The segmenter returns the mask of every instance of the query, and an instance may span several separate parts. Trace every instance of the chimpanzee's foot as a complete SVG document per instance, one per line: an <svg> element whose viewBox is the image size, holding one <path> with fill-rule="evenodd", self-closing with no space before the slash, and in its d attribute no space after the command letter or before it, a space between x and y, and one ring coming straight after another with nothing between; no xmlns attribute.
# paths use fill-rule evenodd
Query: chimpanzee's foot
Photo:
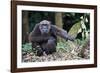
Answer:
<svg viewBox="0 0 100 73"><path fill-rule="evenodd" d="M43 55L43 51L42 50L38 50L36 55L38 56L42 56Z"/></svg>
<svg viewBox="0 0 100 73"><path fill-rule="evenodd" d="M48 55L53 53L56 52L56 49L48 49L50 50L45 50L45 53Z"/></svg>

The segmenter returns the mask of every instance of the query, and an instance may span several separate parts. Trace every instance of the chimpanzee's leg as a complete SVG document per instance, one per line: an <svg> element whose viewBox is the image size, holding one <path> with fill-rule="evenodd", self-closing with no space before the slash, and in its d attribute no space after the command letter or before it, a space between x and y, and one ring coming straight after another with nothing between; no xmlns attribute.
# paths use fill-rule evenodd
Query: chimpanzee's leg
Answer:
<svg viewBox="0 0 100 73"><path fill-rule="evenodd" d="M39 48L38 46L37 51L37 56L42 56L43 55L43 51L40 46Z"/></svg>
<svg viewBox="0 0 100 73"><path fill-rule="evenodd" d="M47 55L50 54L54 53L55 51L56 53L56 47L57 43L56 45L56 39L52 37L50 37L48 41L45 45L45 46L44 50Z"/></svg>
<svg viewBox="0 0 100 73"><path fill-rule="evenodd" d="M43 55L43 51L41 47L38 43L35 42L35 44L33 41L32 45L32 49L34 53L36 53L37 56L39 56Z"/></svg>

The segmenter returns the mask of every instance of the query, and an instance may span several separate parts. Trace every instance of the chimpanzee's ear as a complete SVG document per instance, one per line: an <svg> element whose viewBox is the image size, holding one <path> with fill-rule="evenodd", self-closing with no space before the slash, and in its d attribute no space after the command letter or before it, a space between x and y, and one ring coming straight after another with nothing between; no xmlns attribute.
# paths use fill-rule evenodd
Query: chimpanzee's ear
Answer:
<svg viewBox="0 0 100 73"><path fill-rule="evenodd" d="M50 20L49 22L50 26L52 23Z"/></svg>
<svg viewBox="0 0 100 73"><path fill-rule="evenodd" d="M42 28L42 24L38 23L39 27L40 30Z"/></svg>

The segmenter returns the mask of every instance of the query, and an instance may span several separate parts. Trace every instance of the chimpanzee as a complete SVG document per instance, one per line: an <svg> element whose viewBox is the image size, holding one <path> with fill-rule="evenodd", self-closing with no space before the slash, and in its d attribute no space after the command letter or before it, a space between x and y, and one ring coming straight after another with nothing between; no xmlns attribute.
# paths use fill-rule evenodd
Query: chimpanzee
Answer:
<svg viewBox="0 0 100 73"><path fill-rule="evenodd" d="M73 42L74 38L69 35L68 35L66 31L62 29L57 27L57 26L51 24L51 22L47 20L44 20L39 23L37 24L36 25L33 30L29 35L29 40L32 44L32 45L33 48L37 48L37 56L39 56L43 55L44 51L48 56L48 54L52 54L52 53L56 52L57 38L57 36L59 36L65 39L66 40L72 40Z"/></svg>

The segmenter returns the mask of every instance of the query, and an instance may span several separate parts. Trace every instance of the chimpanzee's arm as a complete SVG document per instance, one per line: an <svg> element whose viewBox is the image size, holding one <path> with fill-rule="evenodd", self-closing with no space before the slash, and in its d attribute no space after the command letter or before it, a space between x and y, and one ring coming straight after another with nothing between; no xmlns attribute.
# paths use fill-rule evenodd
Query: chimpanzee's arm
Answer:
<svg viewBox="0 0 100 73"><path fill-rule="evenodd" d="M50 38L48 37L37 36L33 36L32 38L31 36L31 41L34 42L45 42Z"/></svg>
<svg viewBox="0 0 100 73"><path fill-rule="evenodd" d="M43 35L42 37L39 27L39 24L36 24L33 30L29 35L29 42L36 42L47 41L49 37L45 37L45 39Z"/></svg>
<svg viewBox="0 0 100 73"><path fill-rule="evenodd" d="M69 40L73 41L74 39L74 37L73 37L69 35L68 35L67 31L66 31L62 29L57 27L58 26L52 25L51 28L55 34L65 39L65 40Z"/></svg>

